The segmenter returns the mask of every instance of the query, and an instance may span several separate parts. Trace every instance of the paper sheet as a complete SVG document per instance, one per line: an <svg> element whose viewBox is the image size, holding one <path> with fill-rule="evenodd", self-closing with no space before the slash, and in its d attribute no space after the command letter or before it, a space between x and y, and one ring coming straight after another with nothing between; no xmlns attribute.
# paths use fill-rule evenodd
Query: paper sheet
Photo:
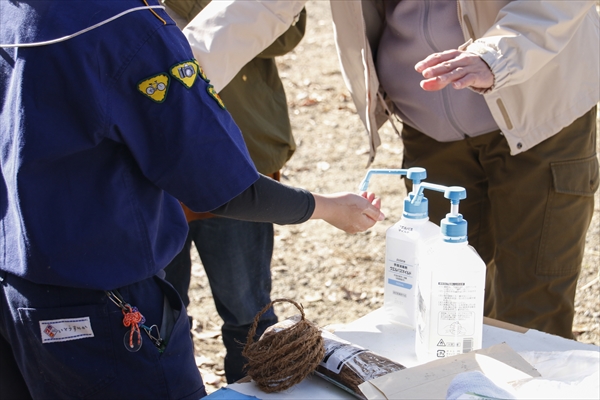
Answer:
<svg viewBox="0 0 600 400"><path fill-rule="evenodd" d="M453 378L461 372L479 370L500 387L506 387L510 382L524 380L540 376L537 370L528 363L506 344L502 343L485 349L479 350L453 357L445 358L403 370L394 372L361 384L359 387L368 399L446 399L446 391Z"/></svg>
<svg viewBox="0 0 600 400"><path fill-rule="evenodd" d="M542 352L524 352L520 353L526 361L536 366L542 377L512 383L518 399L538 399L542 400L561 399L575 399L582 400L586 399L595 400L600 399L600 353L596 351L572 350L568 351Z"/></svg>
<svg viewBox="0 0 600 400"><path fill-rule="evenodd" d="M294 399L301 400L313 399L316 400L356 400L356 398L348 393L321 378L311 374L300 383L285 391L277 393L266 393L260 390L254 382L238 383L230 384L227 387L238 392L264 400L279 400L283 399L290 400Z"/></svg>

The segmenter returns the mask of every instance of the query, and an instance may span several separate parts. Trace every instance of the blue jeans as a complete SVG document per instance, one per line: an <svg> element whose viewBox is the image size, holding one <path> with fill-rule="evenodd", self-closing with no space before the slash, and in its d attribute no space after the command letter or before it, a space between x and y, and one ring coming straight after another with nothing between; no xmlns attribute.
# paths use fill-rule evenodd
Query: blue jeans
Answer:
<svg viewBox="0 0 600 400"><path fill-rule="evenodd" d="M257 313L270 302L271 282L270 266L273 249L273 225L269 223L248 222L224 218L210 218L190 222L187 240L182 250L166 268L166 280L170 282L180 294L186 306L189 305L188 289L190 284L191 264L190 252L192 243L196 246L208 278L217 311L223 320L222 333L223 341L227 351L225 359L225 373L228 384L234 382L245 376L243 368L247 361L241 354L250 328ZM275 312L271 309L261 317L255 340L263 333L266 328L277 322Z"/></svg>

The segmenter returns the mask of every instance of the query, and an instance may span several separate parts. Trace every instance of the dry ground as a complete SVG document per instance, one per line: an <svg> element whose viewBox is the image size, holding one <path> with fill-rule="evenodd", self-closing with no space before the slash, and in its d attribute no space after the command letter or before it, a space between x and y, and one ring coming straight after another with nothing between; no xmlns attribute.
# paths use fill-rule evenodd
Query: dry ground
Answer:
<svg viewBox="0 0 600 400"><path fill-rule="evenodd" d="M277 60L288 97L289 108L298 149L283 171L283 182L321 193L356 190L366 171L368 144L366 136L340 74L332 33L329 1L312 1L307 4L308 20L306 36L295 51ZM405 191L400 179L381 175L373 179L369 187L383 199L382 209L388 218L365 233L348 235L321 221L312 221L296 226L276 226L275 248L272 265L273 279L272 298L287 297L302 303L308 319L321 326L348 323L381 306L383 299L383 272L386 229L399 219ZM224 352L220 334L221 321L214 307L209 287L199 257L195 254L190 296L192 302L189 311L194 318L194 332L197 361L210 393L225 384L222 368ZM574 322L579 341L600 345L599 323L600 315L598 272L600 261L600 202L597 194L594 219L588 233L587 247L576 300L577 315ZM383 143L371 168L400 168L402 159L402 142L387 124L380 133ZM293 314L295 310L277 304L276 310L281 319Z"/></svg>

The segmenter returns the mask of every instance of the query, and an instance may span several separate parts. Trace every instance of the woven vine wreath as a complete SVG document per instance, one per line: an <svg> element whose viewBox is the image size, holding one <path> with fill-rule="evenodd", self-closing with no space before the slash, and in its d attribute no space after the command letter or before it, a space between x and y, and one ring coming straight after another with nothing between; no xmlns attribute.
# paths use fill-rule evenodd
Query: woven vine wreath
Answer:
<svg viewBox="0 0 600 400"><path fill-rule="evenodd" d="M302 306L292 300L282 298L273 300L258 313L248 334L247 341L242 353L247 358L248 362L245 367L247 373L262 391L269 393L279 392L287 389L300 382L316 369L324 356L323 338L318 327L306 319ZM260 317L275 304L287 302L297 307L301 314L301 319L290 327L277 331L266 332L256 343L254 338Z"/></svg>

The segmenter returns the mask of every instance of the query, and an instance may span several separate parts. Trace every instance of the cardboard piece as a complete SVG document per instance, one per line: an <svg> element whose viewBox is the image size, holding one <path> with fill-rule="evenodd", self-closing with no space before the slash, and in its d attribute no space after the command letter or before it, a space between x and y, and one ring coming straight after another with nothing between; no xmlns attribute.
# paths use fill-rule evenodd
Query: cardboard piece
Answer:
<svg viewBox="0 0 600 400"><path fill-rule="evenodd" d="M403 370L394 372L361 384L359 387L368 399L446 399L446 391L453 378L460 373L468 371L480 371L499 386L505 386L510 382L541 376L537 370L528 363L517 353L506 344L502 343L494 346L453 357L445 358Z"/></svg>
<svg viewBox="0 0 600 400"><path fill-rule="evenodd" d="M502 321L487 317L483 316L483 323L486 325L504 329L507 330L520 333L526 333L529 329L521 326Z"/></svg>

